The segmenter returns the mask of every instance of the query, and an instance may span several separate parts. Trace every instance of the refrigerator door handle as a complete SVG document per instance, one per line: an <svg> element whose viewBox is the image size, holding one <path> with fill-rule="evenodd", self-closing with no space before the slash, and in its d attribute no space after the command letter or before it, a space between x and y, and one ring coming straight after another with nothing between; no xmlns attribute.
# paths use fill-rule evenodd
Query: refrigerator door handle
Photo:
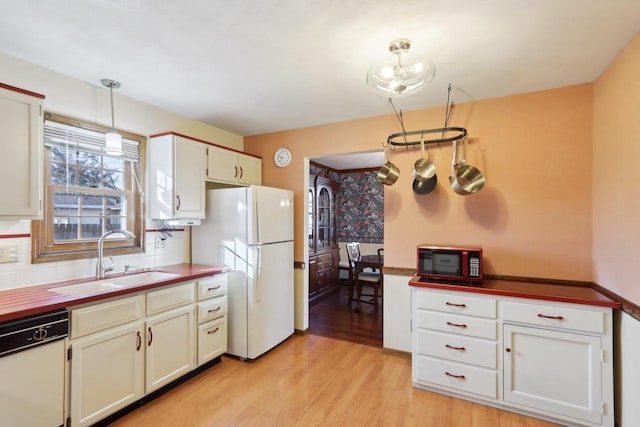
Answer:
<svg viewBox="0 0 640 427"><path fill-rule="evenodd" d="M256 271L254 279L254 302L259 303L261 299L261 295L260 278L262 269L261 268L261 246L255 246L257 253L257 260Z"/></svg>

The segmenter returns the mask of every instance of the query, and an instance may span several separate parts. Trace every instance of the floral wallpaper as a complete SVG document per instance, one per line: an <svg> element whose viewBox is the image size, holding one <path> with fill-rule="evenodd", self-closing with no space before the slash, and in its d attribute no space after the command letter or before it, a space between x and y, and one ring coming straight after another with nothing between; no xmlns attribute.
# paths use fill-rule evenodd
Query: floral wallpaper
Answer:
<svg viewBox="0 0 640 427"><path fill-rule="evenodd" d="M383 185L376 180L377 171L367 172L357 172L339 173L331 171L327 174L334 180L341 184L336 197L337 241L358 241L364 243L383 243L384 213L384 204ZM318 168L312 167L310 173L315 174L319 172Z"/></svg>

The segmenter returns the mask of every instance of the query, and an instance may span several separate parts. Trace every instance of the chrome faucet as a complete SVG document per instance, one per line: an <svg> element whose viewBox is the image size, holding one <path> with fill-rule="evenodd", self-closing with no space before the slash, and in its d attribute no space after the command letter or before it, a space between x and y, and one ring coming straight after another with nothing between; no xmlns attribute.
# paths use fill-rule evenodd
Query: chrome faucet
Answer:
<svg viewBox="0 0 640 427"><path fill-rule="evenodd" d="M121 234L128 238L133 239L135 238L135 235L127 230L123 229L118 230L111 230L103 233L98 242L98 257L96 267L96 278L100 279L104 277L105 273L113 270L113 259L114 258L110 257L111 260L109 264L106 264L103 259L103 247L105 238L110 235L115 234Z"/></svg>

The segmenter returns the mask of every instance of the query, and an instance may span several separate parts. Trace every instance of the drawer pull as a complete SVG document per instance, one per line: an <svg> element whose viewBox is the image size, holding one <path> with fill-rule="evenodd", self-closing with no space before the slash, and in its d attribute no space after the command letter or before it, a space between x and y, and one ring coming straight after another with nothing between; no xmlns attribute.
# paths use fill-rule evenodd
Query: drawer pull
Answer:
<svg viewBox="0 0 640 427"><path fill-rule="evenodd" d="M466 308L466 304L462 303L462 304L453 303L449 302L445 302L446 305L449 306L453 307Z"/></svg>
<svg viewBox="0 0 640 427"><path fill-rule="evenodd" d="M560 320L564 320L563 316L551 316L542 314L538 314L537 317L542 318L549 319Z"/></svg>
<svg viewBox="0 0 640 427"><path fill-rule="evenodd" d="M148 346L151 346L153 339L153 335L152 328L150 327L148 327L148 343L147 341Z"/></svg>
<svg viewBox="0 0 640 427"><path fill-rule="evenodd" d="M137 336L136 351L140 351L142 342L141 334L140 331L137 331L136 336Z"/></svg>
<svg viewBox="0 0 640 427"><path fill-rule="evenodd" d="M453 378L460 379L466 379L464 375L458 375L452 374L448 372L445 372L446 375Z"/></svg>
<svg viewBox="0 0 640 427"><path fill-rule="evenodd" d="M218 286L210 287L206 290L208 291L213 291L218 289L222 286L220 285L216 285Z"/></svg>
<svg viewBox="0 0 640 427"><path fill-rule="evenodd" d="M452 346L448 344L446 344L445 347L449 349L460 351L466 351L466 348L464 347L460 347Z"/></svg>
<svg viewBox="0 0 640 427"><path fill-rule="evenodd" d="M222 308L220 307L215 307L217 308L208 310L208 313L213 313L217 312Z"/></svg>
<svg viewBox="0 0 640 427"><path fill-rule="evenodd" d="M216 333L219 329L219 327L217 327L213 330L207 331L207 334L212 334Z"/></svg>
<svg viewBox="0 0 640 427"><path fill-rule="evenodd" d="M449 321L445 323L450 326L462 328L467 328L467 325L465 324L459 324L451 322L450 323Z"/></svg>

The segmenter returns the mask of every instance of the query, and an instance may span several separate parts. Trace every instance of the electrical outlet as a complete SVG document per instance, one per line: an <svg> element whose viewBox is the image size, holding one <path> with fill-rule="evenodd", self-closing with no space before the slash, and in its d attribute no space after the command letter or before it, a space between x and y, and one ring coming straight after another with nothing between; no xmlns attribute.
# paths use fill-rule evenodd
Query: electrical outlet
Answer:
<svg viewBox="0 0 640 427"><path fill-rule="evenodd" d="M7 263L18 262L18 248L15 244L11 246L0 246L0 263Z"/></svg>
<svg viewBox="0 0 640 427"><path fill-rule="evenodd" d="M155 239L155 248L165 248L166 246L166 239L163 239L159 234Z"/></svg>

